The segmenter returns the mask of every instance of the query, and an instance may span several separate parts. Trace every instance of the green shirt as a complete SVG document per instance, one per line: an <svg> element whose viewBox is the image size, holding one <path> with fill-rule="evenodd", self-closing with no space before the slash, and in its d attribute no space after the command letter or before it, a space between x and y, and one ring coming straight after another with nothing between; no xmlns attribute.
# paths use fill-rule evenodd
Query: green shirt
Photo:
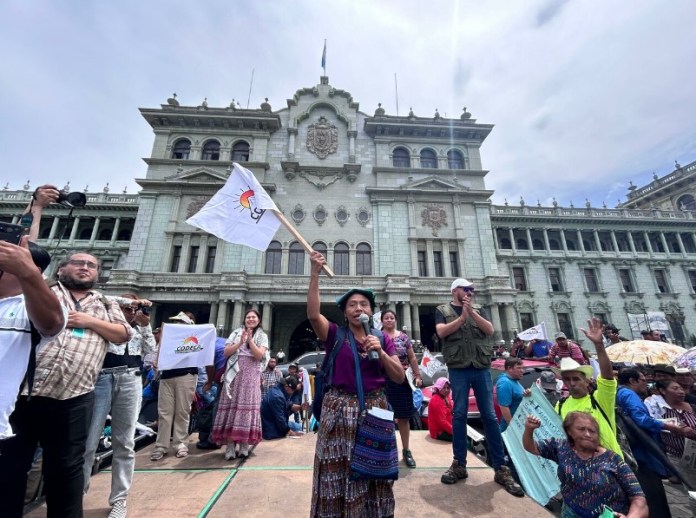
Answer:
<svg viewBox="0 0 696 518"><path fill-rule="evenodd" d="M582 411L590 414L597 420L599 427L599 435L600 445L607 449L616 452L623 460L623 454L616 437L615 406L617 390L617 381L613 379L608 381L600 376L597 379L597 389L594 393L594 398L597 404L606 414L606 419L602 414L599 408L593 408L589 394L581 398L577 398L569 397L561 407L560 416L563 420L567 414L574 411ZM560 404L556 403L557 412Z"/></svg>

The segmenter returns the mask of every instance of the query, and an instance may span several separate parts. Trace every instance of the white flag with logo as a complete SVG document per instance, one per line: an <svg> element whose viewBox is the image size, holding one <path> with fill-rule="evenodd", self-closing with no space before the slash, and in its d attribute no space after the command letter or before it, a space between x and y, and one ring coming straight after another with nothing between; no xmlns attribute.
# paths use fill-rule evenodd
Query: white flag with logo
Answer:
<svg viewBox="0 0 696 518"><path fill-rule="evenodd" d="M213 324L188 325L183 324L163 324L157 368L163 371L178 368L202 367L214 364L216 330Z"/></svg>
<svg viewBox="0 0 696 518"><path fill-rule="evenodd" d="M527 341L537 339L547 340L547 333L546 329L545 322L541 322L541 323L531 328L525 330L521 332L517 335L520 339Z"/></svg>
<svg viewBox="0 0 696 518"><path fill-rule="evenodd" d="M421 373L424 373L428 376L432 378L436 372L443 368L443 364L426 348L423 353L419 369Z"/></svg>
<svg viewBox="0 0 696 518"><path fill-rule="evenodd" d="M232 171L226 183L203 207L198 213L187 219L186 223L199 228L228 242L246 245L263 251L267 249L281 223L273 211L278 210L274 202L260 184L252 172L234 162Z"/></svg>

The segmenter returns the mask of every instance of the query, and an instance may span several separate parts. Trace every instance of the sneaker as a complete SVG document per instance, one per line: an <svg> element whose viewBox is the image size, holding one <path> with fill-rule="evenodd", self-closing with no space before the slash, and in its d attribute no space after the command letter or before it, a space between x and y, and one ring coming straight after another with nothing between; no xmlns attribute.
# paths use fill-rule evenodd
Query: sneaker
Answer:
<svg viewBox="0 0 696 518"><path fill-rule="evenodd" d="M108 516L108 518L126 518L127 515L126 500L116 500L114 503Z"/></svg>
<svg viewBox="0 0 696 518"><path fill-rule="evenodd" d="M405 463L407 467L411 468L415 468L416 467L416 463L409 449L403 449L403 458Z"/></svg>
<svg viewBox="0 0 696 518"><path fill-rule="evenodd" d="M239 457L242 458L248 458L249 454L249 448L250 448L249 444L245 443L240 443Z"/></svg>
<svg viewBox="0 0 696 518"><path fill-rule="evenodd" d="M524 491L518 483L513 478L510 468L506 466L502 466L497 470L495 472L494 481L504 487L506 491L514 496L521 497L525 495Z"/></svg>
<svg viewBox="0 0 696 518"><path fill-rule="evenodd" d="M158 461L162 459L167 453L167 450L163 448L156 448L152 453L150 457L151 462L152 461Z"/></svg>
<svg viewBox="0 0 696 518"><path fill-rule="evenodd" d="M450 467L441 477L441 482L445 484L455 484L458 480L462 479L466 479L468 477L468 473L466 469L466 466L455 459L452 463Z"/></svg>
<svg viewBox="0 0 696 518"><path fill-rule="evenodd" d="M225 460L232 460L236 458L235 444L228 444L226 447L225 456L224 454Z"/></svg>

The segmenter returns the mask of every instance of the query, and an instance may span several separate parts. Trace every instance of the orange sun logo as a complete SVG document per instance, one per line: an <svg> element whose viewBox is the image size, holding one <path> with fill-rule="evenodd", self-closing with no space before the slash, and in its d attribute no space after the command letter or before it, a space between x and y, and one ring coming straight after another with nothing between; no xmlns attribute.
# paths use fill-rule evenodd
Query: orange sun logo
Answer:
<svg viewBox="0 0 696 518"><path fill-rule="evenodd" d="M242 192L236 200L239 204L241 208L247 209L251 211L252 210L252 204L251 200L255 195L253 190L249 189Z"/></svg>

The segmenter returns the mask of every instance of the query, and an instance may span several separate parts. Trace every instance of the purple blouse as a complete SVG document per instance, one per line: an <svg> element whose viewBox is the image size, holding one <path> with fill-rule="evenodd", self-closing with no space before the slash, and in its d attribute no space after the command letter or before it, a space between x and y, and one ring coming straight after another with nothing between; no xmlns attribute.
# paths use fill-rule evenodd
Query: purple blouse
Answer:
<svg viewBox="0 0 696 518"><path fill-rule="evenodd" d="M343 345L336 358L333 373L332 386L353 394L357 393L355 374L355 367L353 353L347 333ZM386 387L386 374L379 360L372 360L360 357L360 370L363 383L363 390L367 392ZM325 349L328 356L333 349L338 326L330 321L328 334L325 343ZM385 335L383 349L387 355L392 356L396 355L394 343L389 336ZM359 348L357 341L355 345ZM358 349L359 357L361 351Z"/></svg>

